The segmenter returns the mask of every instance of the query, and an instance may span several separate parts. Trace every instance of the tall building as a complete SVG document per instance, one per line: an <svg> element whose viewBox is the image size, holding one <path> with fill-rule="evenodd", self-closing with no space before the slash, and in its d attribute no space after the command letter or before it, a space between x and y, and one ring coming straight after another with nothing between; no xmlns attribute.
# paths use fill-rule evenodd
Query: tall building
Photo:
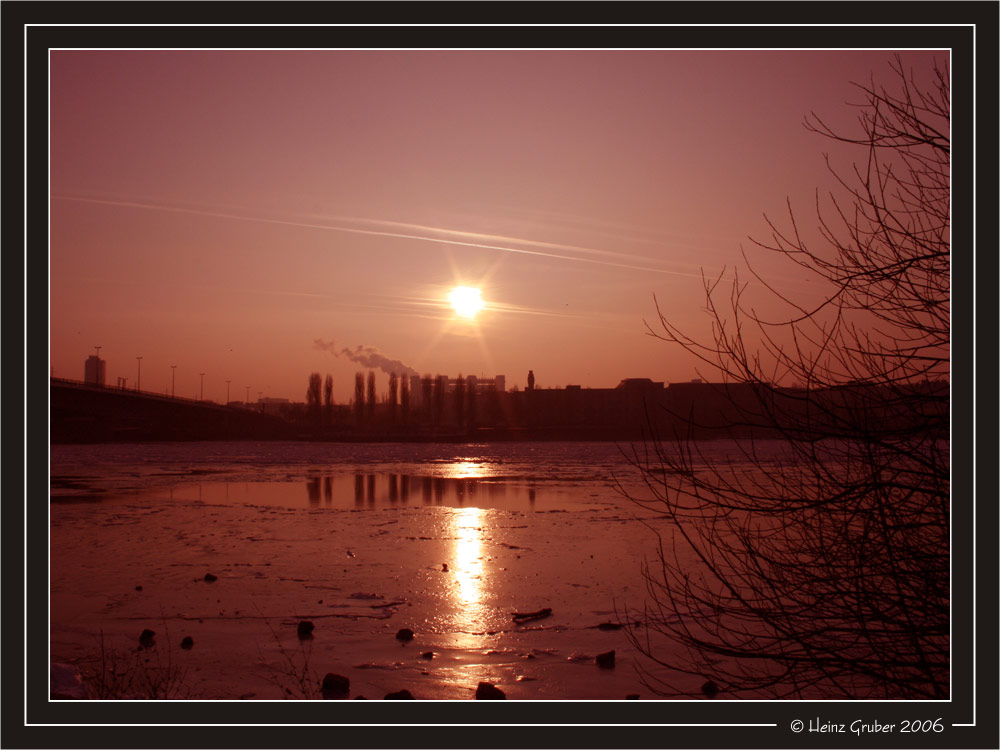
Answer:
<svg viewBox="0 0 1000 750"><path fill-rule="evenodd" d="M478 393L485 393L491 390L495 390L502 393L506 391L505 382L505 375L496 375L492 378L479 378L470 375L467 379L467 386L470 391L474 391Z"/></svg>
<svg viewBox="0 0 1000 750"><path fill-rule="evenodd" d="M493 390L501 393L506 392L506 384L505 375L500 374L491 378L479 377L471 374L465 378L465 387L468 393L484 394ZM410 379L410 408L425 406L429 403L428 390L424 389L421 376L413 375ZM443 377L447 380L445 390L449 394L454 392L458 379L440 375L435 379L425 374L424 379L430 378L432 383Z"/></svg>
<svg viewBox="0 0 1000 750"><path fill-rule="evenodd" d="M473 375L469 375L464 378L464 386L467 392L481 394L494 390L501 392L505 392L505 375L497 375L492 378L483 378ZM453 393L458 383L458 379L449 377L447 381L447 393Z"/></svg>
<svg viewBox="0 0 1000 750"><path fill-rule="evenodd" d="M84 380L86 383L105 386L105 361L101 360L95 355L90 355L85 363L85 375Z"/></svg>

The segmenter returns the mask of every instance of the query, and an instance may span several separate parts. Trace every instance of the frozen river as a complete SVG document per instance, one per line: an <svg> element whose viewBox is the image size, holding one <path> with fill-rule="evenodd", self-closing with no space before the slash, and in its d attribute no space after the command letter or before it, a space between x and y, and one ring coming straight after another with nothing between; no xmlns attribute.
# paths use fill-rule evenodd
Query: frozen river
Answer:
<svg viewBox="0 0 1000 750"><path fill-rule="evenodd" d="M641 565L656 556L657 532L670 535L663 519L623 497L620 486L641 495L641 478L614 443L413 444L231 443L53 446L51 456L51 659L90 674L112 667L123 673L146 670L169 675L167 697L209 699L320 698L319 682L327 672L348 677L351 698L378 699L405 688L417 699L471 699L479 682L490 682L512 699L654 699L635 668L643 662L626 636L642 633L641 610L646 594ZM155 631L155 646L135 653L142 631ZM299 639L297 627L305 619L315 626L309 638ZM539 619L515 619L512 613L552 611ZM395 638L404 627L415 633L412 641ZM615 651L613 668L596 656ZM691 677L691 695L696 698L701 679Z"/></svg>

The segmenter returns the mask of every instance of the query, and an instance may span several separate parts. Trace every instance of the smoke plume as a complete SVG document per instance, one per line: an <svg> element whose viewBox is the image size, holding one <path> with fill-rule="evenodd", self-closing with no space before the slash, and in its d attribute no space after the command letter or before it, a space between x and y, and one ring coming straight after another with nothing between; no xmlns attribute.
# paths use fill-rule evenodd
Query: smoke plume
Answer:
<svg viewBox="0 0 1000 750"><path fill-rule="evenodd" d="M328 351L336 357L344 356L357 363L371 369L379 369L388 374L395 373L401 375L420 375L417 371L400 361L388 358L373 347L363 345L359 345L353 348L345 347L338 349L333 341L326 342L321 339L317 339L313 342L316 349Z"/></svg>

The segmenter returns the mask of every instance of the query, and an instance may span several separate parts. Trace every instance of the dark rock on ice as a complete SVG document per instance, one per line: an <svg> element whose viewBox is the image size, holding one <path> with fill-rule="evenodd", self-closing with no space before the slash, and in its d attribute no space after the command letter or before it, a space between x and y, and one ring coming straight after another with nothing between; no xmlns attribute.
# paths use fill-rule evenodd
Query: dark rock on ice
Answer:
<svg viewBox="0 0 1000 750"><path fill-rule="evenodd" d="M421 657L425 659L432 659L435 655L433 651L422 652Z"/></svg>
<svg viewBox="0 0 1000 750"><path fill-rule="evenodd" d="M217 576L211 573L206 573L204 577L204 581L209 583L213 582L217 580Z"/></svg>
<svg viewBox="0 0 1000 750"><path fill-rule="evenodd" d="M715 697L720 691L719 687L713 680L708 680L702 685L701 690L704 695L710 698Z"/></svg>
<svg viewBox="0 0 1000 750"><path fill-rule="evenodd" d="M403 642L407 642L413 640L415 636L414 632L408 628L401 628L397 633L395 637L399 640Z"/></svg>
<svg viewBox="0 0 1000 750"><path fill-rule="evenodd" d="M189 635L182 640L180 645L182 649L186 650L190 650L194 644L193 640Z"/></svg>
<svg viewBox="0 0 1000 750"><path fill-rule="evenodd" d="M139 638L140 645L147 648L152 647L155 641L155 632L149 629L144 629Z"/></svg>
<svg viewBox="0 0 1000 750"><path fill-rule="evenodd" d="M640 696L639 694L630 694L626 695L626 700L639 700Z"/></svg>
<svg viewBox="0 0 1000 750"><path fill-rule="evenodd" d="M385 696L384 700L414 700L414 698L408 690L404 689L396 692L389 693Z"/></svg>
<svg viewBox="0 0 1000 750"><path fill-rule="evenodd" d="M601 654L599 654L594 658L598 666L605 669L610 669L615 667L615 651L614 650Z"/></svg>
<svg viewBox="0 0 1000 750"><path fill-rule="evenodd" d="M506 700L506 696L504 692L488 682L480 682L477 687L475 695L475 700Z"/></svg>
<svg viewBox="0 0 1000 750"><path fill-rule="evenodd" d="M513 612L513 619L519 623L545 618L552 614L552 609L547 607L536 611L523 613L517 612Z"/></svg>
<svg viewBox="0 0 1000 750"><path fill-rule="evenodd" d="M313 622L306 620L298 622L297 631L298 637L303 640L306 639L311 638L314 627Z"/></svg>
<svg viewBox="0 0 1000 750"><path fill-rule="evenodd" d="M350 691L350 680L345 676L332 673L327 673L323 679L321 688L324 698L329 698L341 696L346 697Z"/></svg>

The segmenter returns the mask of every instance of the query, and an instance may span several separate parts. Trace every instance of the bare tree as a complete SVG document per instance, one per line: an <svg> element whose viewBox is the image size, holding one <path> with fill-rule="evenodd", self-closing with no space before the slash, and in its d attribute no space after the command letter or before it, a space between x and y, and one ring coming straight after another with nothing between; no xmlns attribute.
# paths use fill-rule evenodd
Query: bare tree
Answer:
<svg viewBox="0 0 1000 750"><path fill-rule="evenodd" d="M314 425L318 427L321 420L321 390L322 380L320 374L314 372L309 375L307 393L307 408Z"/></svg>
<svg viewBox="0 0 1000 750"><path fill-rule="evenodd" d="M370 370L367 377L367 381L366 416L369 424L374 424L374 418L376 398L376 391L375 372Z"/></svg>
<svg viewBox="0 0 1000 750"><path fill-rule="evenodd" d="M453 394L454 400L454 407L457 425L459 431L463 431L465 427L465 418L466 380L460 373L457 378Z"/></svg>
<svg viewBox="0 0 1000 750"><path fill-rule="evenodd" d="M388 397L389 419L390 424L395 424L397 420L397 406L398 384L399 379L397 373L393 372L389 374Z"/></svg>
<svg viewBox="0 0 1000 750"><path fill-rule="evenodd" d="M448 387L448 379L447 375L438 375L434 381L434 412L433 425L440 426L443 424L445 411L445 400Z"/></svg>
<svg viewBox="0 0 1000 750"><path fill-rule="evenodd" d="M327 374L324 381L323 390L324 416L324 421L327 427L332 426L333 420L333 380L331 375Z"/></svg>
<svg viewBox="0 0 1000 750"><path fill-rule="evenodd" d="M358 428L362 426L364 422L364 390L365 386L364 375L362 372L357 372L355 376L354 401L355 416Z"/></svg>
<svg viewBox="0 0 1000 750"><path fill-rule="evenodd" d="M477 407L477 385L467 377L466 417L467 428L474 431L477 427L478 422Z"/></svg>
<svg viewBox="0 0 1000 750"><path fill-rule="evenodd" d="M400 404L401 420L403 424L409 423L410 399L410 387L409 378L404 375L401 380L400 385Z"/></svg>
<svg viewBox="0 0 1000 750"><path fill-rule="evenodd" d="M826 157L837 191L816 200L816 231L807 235L789 206L785 229L768 220L772 239L753 244L792 263L823 292L803 301L750 268L753 279L789 312L781 318L764 318L747 302L749 286L738 278L726 290L720 279L704 283L713 338L705 343L682 333L657 307L659 325L649 333L696 356L721 375L720 393L736 387L755 396L729 403L730 424L740 439L722 446L684 438L699 426L688 421L672 435L660 434L630 454L645 478L646 490L630 497L667 518L670 531L660 537L658 560L644 567L648 596L641 628L629 630L634 644L652 660L644 667L647 684L665 695L718 690L739 697L946 699L949 688L949 398L950 110L948 69L939 67L917 79L897 57L892 65L894 86L860 85L859 136L840 134L814 115L806 119L807 129L864 151L851 170L842 174Z"/></svg>
<svg viewBox="0 0 1000 750"><path fill-rule="evenodd" d="M424 422L430 424L432 420L432 387L433 379L430 374L425 374L421 379L421 402Z"/></svg>

